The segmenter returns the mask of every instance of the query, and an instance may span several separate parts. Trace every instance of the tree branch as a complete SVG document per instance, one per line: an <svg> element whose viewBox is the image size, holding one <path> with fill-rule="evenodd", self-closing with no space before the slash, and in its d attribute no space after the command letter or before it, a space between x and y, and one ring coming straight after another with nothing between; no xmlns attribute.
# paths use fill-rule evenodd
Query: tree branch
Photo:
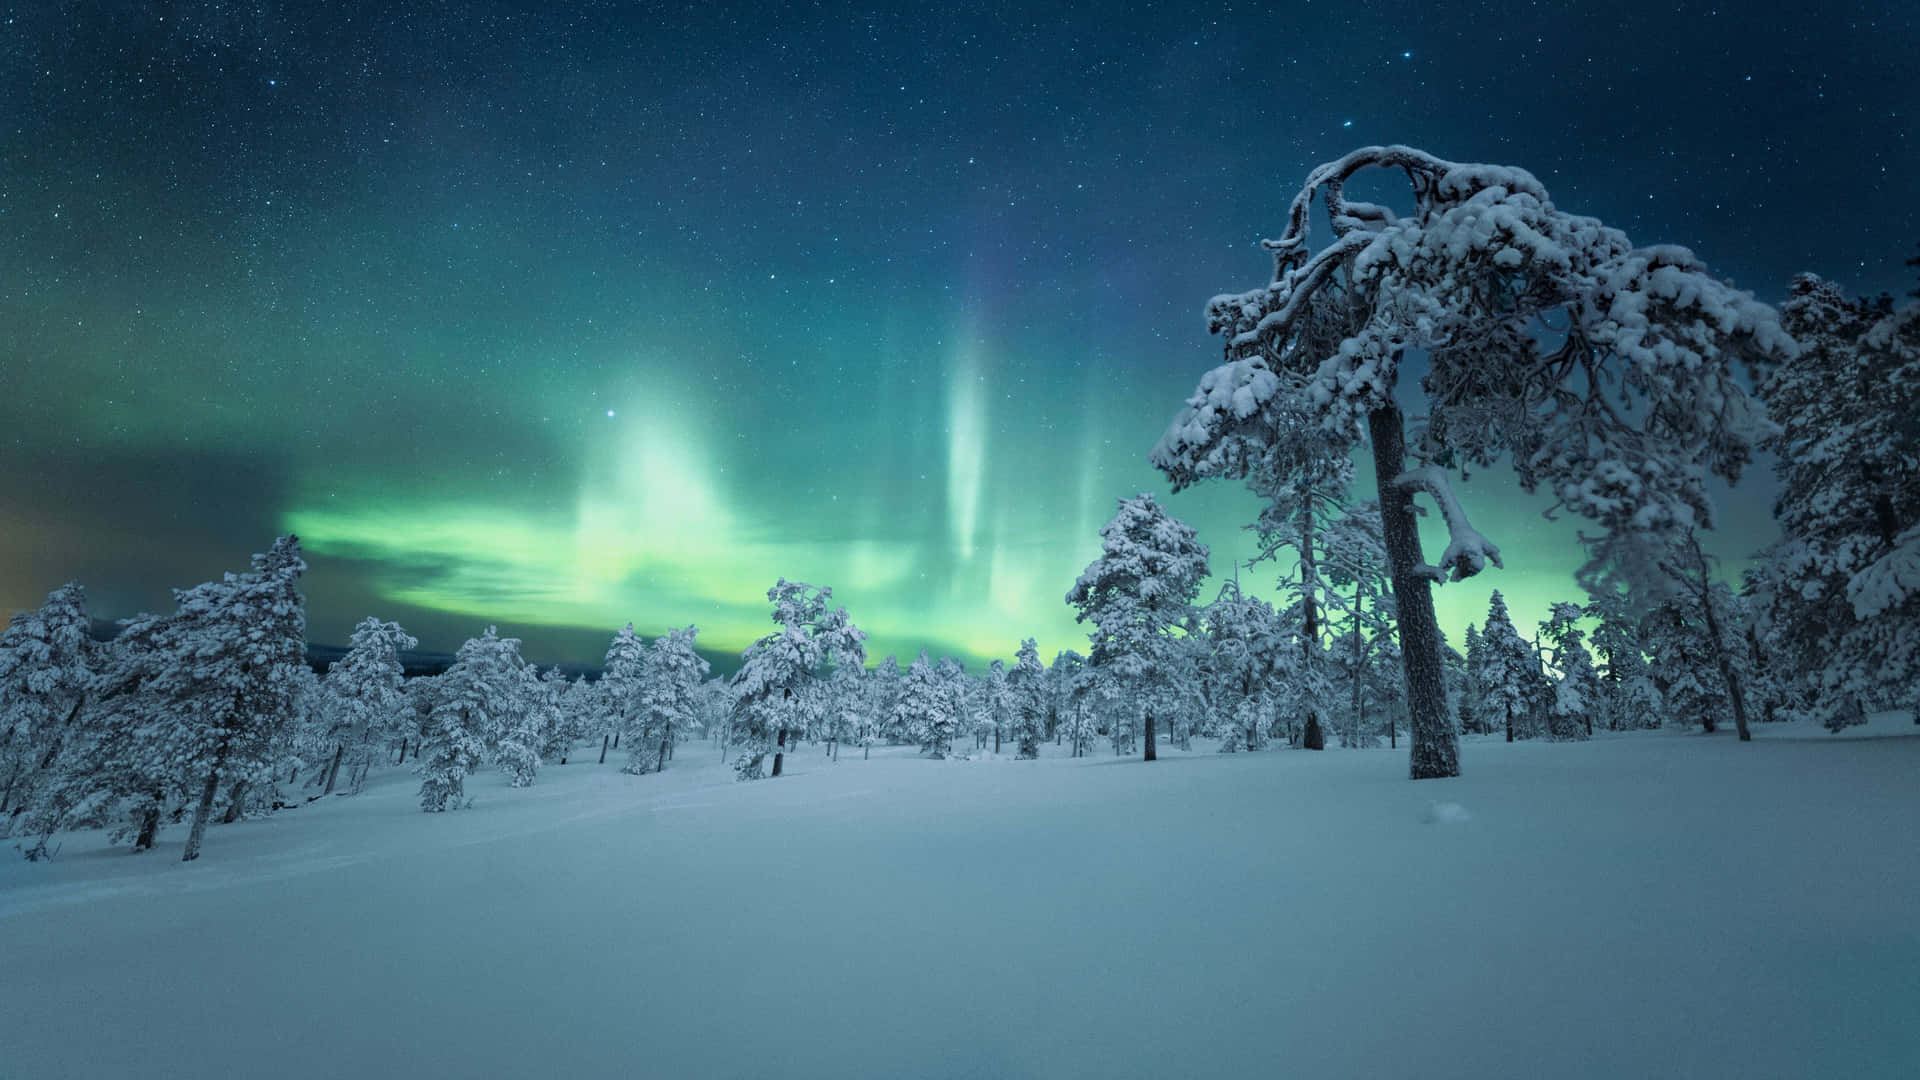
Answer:
<svg viewBox="0 0 1920 1080"><path fill-rule="evenodd" d="M1503 567L1498 548L1473 527L1452 491L1446 472L1438 466L1429 464L1407 470L1394 479L1395 485L1406 490L1426 493L1436 502L1448 529L1450 541L1440 559L1439 567L1428 567L1436 581L1448 574L1453 581L1464 580L1484 570L1489 561L1496 567Z"/></svg>

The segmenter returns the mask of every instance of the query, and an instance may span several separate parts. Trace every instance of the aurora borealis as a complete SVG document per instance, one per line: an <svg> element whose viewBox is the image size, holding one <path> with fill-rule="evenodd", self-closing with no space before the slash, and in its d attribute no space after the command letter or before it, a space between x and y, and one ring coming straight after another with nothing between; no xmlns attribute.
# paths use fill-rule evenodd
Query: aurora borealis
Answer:
<svg viewBox="0 0 1920 1080"><path fill-rule="evenodd" d="M365 614L397 619L439 651L496 622L538 660L595 661L614 628L699 624L704 648L735 652L767 627L764 593L778 575L828 585L871 636L870 652L1007 656L1030 634L1045 654L1085 643L1062 599L1119 496L1167 489L1145 454L1218 350L1199 314L1209 295L1252 287L1270 267L1260 248L1307 169L1361 144L1394 142L1532 169L1564 207L1618 224L1640 243L1681 242L1766 300L1807 269L1863 292L1903 291L1915 239L1916 14L1905 4L1855 5L1844 14L1688 5L1482 5L1454 16L1416 3L971 8L475 3L35 3L9 8L0 53L0 517L0 607L17 611L74 577L106 618L166 605L167 590L241 568L280 531L303 537L312 638L336 643ZM1496 472L1463 489L1478 523L1505 551L1507 568L1436 593L1453 635L1501 588L1524 629L1575 592L1573 523L1547 522ZM1166 500L1214 549L1216 571L1249 551L1250 498L1217 485ZM1736 557L1767 539L1768 477L1757 473L1727 497L1718 551Z"/></svg>

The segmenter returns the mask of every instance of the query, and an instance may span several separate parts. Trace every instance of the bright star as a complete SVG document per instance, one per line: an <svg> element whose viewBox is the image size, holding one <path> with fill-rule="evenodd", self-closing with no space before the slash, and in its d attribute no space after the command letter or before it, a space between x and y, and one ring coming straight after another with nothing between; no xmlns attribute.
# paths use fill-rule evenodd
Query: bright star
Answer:
<svg viewBox="0 0 1920 1080"><path fill-rule="evenodd" d="M607 417L611 418L615 416L615 410L610 409L605 412Z"/></svg>

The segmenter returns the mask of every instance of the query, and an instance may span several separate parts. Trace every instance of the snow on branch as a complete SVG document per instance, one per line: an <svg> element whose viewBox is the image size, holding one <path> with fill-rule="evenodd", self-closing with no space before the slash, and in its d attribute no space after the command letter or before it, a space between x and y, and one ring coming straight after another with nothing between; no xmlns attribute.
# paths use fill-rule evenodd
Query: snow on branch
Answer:
<svg viewBox="0 0 1920 1080"><path fill-rule="evenodd" d="M1404 489L1428 494L1438 505L1448 530L1450 541L1441 557L1438 568L1426 568L1436 580L1448 573L1452 581L1461 581L1482 571L1490 561L1495 567L1503 567L1498 548L1473 526L1453 492L1447 474L1439 466L1428 464L1408 470L1395 478L1395 485Z"/></svg>

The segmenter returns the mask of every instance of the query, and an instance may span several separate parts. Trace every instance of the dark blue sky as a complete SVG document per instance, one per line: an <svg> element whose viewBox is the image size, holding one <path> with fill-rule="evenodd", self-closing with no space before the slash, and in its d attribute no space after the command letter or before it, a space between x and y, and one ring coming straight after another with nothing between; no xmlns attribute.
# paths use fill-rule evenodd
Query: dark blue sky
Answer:
<svg viewBox="0 0 1920 1080"><path fill-rule="evenodd" d="M1906 290L1917 222L1913 5L1581 4L991 5L944 12L823 6L261 3L35 3L8 8L0 50L0 439L0 607L21 608L77 575L107 616L166 604L166 591L240 566L281 530L307 539L314 637L333 641L369 612L399 619L444 650L492 620L523 634L537 659L593 659L614 626L700 622L709 645L734 650L759 631L764 590L781 574L832 585L879 648L1006 656L1029 633L1050 650L1080 643L1062 598L1118 496L1166 487L1143 460L1160 429L1217 353L1198 312L1210 294L1257 285L1270 268L1259 248L1309 167L1360 145L1404 141L1449 158L1521 165L1540 176L1561 207L1608 220L1642 243L1680 242L1765 299L1809 269L1863 291ZM1571 527L1548 526L1485 477L1470 491L1509 568L1440 592L1443 623L1457 628L1500 586L1524 623L1573 593ZM1170 500L1225 558L1244 551L1245 498L1203 489ZM1749 523L1764 512L1764 484L1732 493L1730 515Z"/></svg>

